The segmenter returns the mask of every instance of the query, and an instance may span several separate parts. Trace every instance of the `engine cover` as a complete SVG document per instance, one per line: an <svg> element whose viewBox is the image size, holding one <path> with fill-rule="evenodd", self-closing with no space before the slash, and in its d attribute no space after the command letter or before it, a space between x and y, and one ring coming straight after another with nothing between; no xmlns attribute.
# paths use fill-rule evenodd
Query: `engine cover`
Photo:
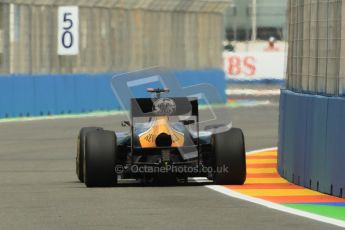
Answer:
<svg viewBox="0 0 345 230"><path fill-rule="evenodd" d="M145 148L156 147L163 147L167 146L172 147L180 147L184 145L184 135L182 132L178 131L172 127L169 123L168 117L166 116L162 116L160 117L155 117L150 128L147 130L139 134L139 140L141 147ZM169 146L169 137L167 136L170 136L170 140L171 144Z"/></svg>

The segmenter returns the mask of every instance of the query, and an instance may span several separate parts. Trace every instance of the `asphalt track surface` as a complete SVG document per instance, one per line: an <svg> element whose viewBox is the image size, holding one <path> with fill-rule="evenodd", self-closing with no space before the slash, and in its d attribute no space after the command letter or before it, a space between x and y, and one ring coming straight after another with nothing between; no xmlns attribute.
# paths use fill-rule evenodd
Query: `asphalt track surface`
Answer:
<svg viewBox="0 0 345 230"><path fill-rule="evenodd" d="M76 138L79 128L85 126L100 126L110 129L117 129L123 117L119 116L109 116L109 117L66 119L20 122L0 123L0 230L19 230L81 229L182 229L244 229L257 230L267 229L299 229L308 230L341 229L336 227L304 218L284 213L223 195L203 186L204 184L194 183L169 187L155 186L145 186L133 183L126 183L116 188L87 188L76 180L75 169ZM278 106L265 106L262 107L230 109L234 126L244 128L248 151L277 145Z"/></svg>

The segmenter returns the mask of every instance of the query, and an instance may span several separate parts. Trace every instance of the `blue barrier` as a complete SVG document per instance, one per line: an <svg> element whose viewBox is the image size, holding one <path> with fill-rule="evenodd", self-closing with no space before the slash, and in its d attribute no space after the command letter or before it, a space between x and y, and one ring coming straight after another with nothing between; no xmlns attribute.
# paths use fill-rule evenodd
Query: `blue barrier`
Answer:
<svg viewBox="0 0 345 230"><path fill-rule="evenodd" d="M0 117L10 117L14 115L13 110L13 91L12 86L13 80L10 80L12 79L6 77L2 77L1 79L0 77L0 90L1 94L0 101Z"/></svg>
<svg viewBox="0 0 345 230"><path fill-rule="evenodd" d="M344 191L345 181L344 172L345 174L345 134L345 98L340 98L311 95L295 93L287 90L282 90L280 104L278 166L278 170L281 175L292 182L324 193L331 194L336 196L345 197Z"/></svg>
<svg viewBox="0 0 345 230"><path fill-rule="evenodd" d="M327 121L326 152L329 153L332 153L332 157L328 158L328 154L327 155L327 160L325 163L328 168L330 173L328 176L329 182L332 186L331 191L337 195L343 193L345 188L345 138L345 99L341 98L334 98L329 100L327 113L328 117ZM342 195L345 196L345 194Z"/></svg>
<svg viewBox="0 0 345 230"><path fill-rule="evenodd" d="M308 96L309 102L307 107L308 115L306 119L307 128L305 147L306 145L305 158L305 166L304 164L306 186L316 190L327 192L330 187L329 180L327 173L322 172L324 171L330 171L331 169L325 165L327 159L326 142L324 141L327 135L327 130L326 132L327 124L327 118L328 98L320 96ZM324 169L320 171L320 167Z"/></svg>
<svg viewBox="0 0 345 230"><path fill-rule="evenodd" d="M117 110L122 108L113 94L110 84L112 77L117 73L84 74L47 74L25 75L0 75L0 118L9 117L50 115L55 114L61 114L80 113L103 110ZM208 70L182 71L176 71L176 77L182 88L198 84L204 83L213 85L221 95L223 104L226 100L225 90L226 84L223 70L213 69ZM139 97L147 95L144 90L138 89L135 95Z"/></svg>
<svg viewBox="0 0 345 230"><path fill-rule="evenodd" d="M284 138L282 141L283 149L288 152L295 153L293 154L284 154L283 161L286 167L284 169L284 177L291 181L299 183L299 184L304 181L304 173L302 169L304 168L304 158L305 146L302 138L306 135L306 126L303 122L306 118L306 106L307 102L305 98L299 98L297 95L293 94L289 97L286 97L285 102L285 111L297 111L299 112L292 113L287 116L286 113L283 121L284 123ZM289 144L286 144L286 140L290 140ZM295 126L291 126L290 124L296 124ZM299 157L294 157L297 155Z"/></svg>
<svg viewBox="0 0 345 230"><path fill-rule="evenodd" d="M279 117L278 126L279 124L278 131L278 137L279 135L278 144L278 156L277 158L278 172L280 175L284 175L284 154L279 152L284 149L285 138L285 134L284 131L286 126L285 125L285 121L286 121L285 117L286 105L286 94L281 94L280 97Z"/></svg>

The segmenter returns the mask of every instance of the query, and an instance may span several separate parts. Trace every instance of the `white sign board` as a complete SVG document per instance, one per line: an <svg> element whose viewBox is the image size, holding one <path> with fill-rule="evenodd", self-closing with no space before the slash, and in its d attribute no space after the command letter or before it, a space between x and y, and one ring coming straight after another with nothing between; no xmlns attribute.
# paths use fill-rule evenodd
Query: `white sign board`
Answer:
<svg viewBox="0 0 345 230"><path fill-rule="evenodd" d="M274 79L278 79L280 80L284 78L285 68L285 52L226 52L223 54L224 62L224 70L228 79L239 80L253 80Z"/></svg>
<svg viewBox="0 0 345 230"><path fill-rule="evenodd" d="M79 14L78 16L79 11L77 6L62 6L58 8L58 55L77 55L79 52Z"/></svg>

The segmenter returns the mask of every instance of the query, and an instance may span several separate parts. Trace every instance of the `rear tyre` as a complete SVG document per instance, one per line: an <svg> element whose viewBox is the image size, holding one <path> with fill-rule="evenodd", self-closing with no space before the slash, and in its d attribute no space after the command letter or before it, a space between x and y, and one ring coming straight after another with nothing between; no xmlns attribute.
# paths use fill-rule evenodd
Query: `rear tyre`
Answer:
<svg viewBox="0 0 345 230"><path fill-rule="evenodd" d="M213 175L213 179L216 184L223 185L229 184L234 185L240 185L244 184L246 177L246 165L245 150L244 137L241 129L235 128L234 128L222 133L213 134L213 142L214 154L215 160L214 158L215 171Z"/></svg>
<svg viewBox="0 0 345 230"><path fill-rule="evenodd" d="M80 182L84 182L83 167L84 158L85 152L84 153L85 147L85 139L88 132L96 130L102 130L102 128L96 127L85 127L81 129L80 130L78 137L77 149L76 162L76 173L78 178Z"/></svg>
<svg viewBox="0 0 345 230"><path fill-rule="evenodd" d="M87 187L101 187L114 186L117 182L117 176L115 172L115 165L117 152L116 137L115 133L111 131L99 130L95 130L90 132L86 136L85 148L84 169L84 181Z"/></svg>

